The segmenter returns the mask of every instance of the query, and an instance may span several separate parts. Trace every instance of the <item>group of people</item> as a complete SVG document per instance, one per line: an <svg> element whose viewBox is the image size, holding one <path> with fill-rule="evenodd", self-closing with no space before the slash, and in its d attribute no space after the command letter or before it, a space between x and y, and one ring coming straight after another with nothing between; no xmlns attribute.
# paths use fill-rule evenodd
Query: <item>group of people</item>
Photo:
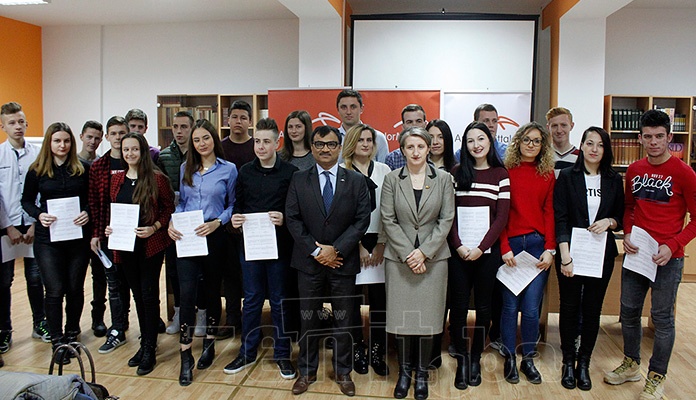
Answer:
<svg viewBox="0 0 696 400"><path fill-rule="evenodd" d="M33 242L34 259L25 258L25 271L34 324L33 336L58 345L79 339L85 274L91 257L93 278L92 330L107 340L98 352L107 354L125 343L131 292L135 302L141 336L139 350L127 363L144 376L155 368L157 332L180 333L180 385L192 384L194 369L208 369L215 359L215 340L242 332L239 353L223 370L233 375L255 364L262 338L261 317L265 298L270 300L274 360L283 379L296 379L291 392L303 394L317 378L320 339L328 335L336 383L346 396L357 394L350 373L387 375L387 334L394 334L399 369L393 397L406 398L412 385L415 399L428 398L428 369L440 367L441 340L449 309L450 354L458 360L453 384L460 391L482 383L480 358L488 343L505 357L502 375L511 384L520 382L519 370L530 383L539 384L543 378L534 364L543 292L552 266L559 280L563 388L592 389L589 366L598 333L602 304L618 253L614 233L623 229L626 254L640 252L630 237L634 225L647 231L661 246L652 259L658 266L654 282L636 272L622 269L621 316L625 356L620 366L603 377L609 385L640 380L641 311L648 288L652 290L652 314L656 332L653 353L641 399L661 398L674 338L674 304L683 266L683 247L696 236L696 222L683 223L687 212L696 212L696 173L667 151L672 137L668 115L653 109L642 115L639 138L648 156L627 168L625 190L621 174L614 170L610 135L599 126L584 130L579 149L569 143L573 115L563 107L549 109L546 126L533 122L522 125L506 144L497 141L498 113L493 105L481 104L463 133L461 148L454 152L452 130L444 120L427 121L423 107L412 103L403 108L399 148L389 153L385 135L359 120L364 104L359 92L346 89L338 94L336 104L342 127L320 126L313 130L309 113L295 110L286 117L283 146L278 151L280 131L274 119L262 118L250 135L251 107L245 101L234 101L229 111L230 136L221 140L214 126L181 110L173 119L171 144L160 152L146 142L147 117L139 109L106 122L106 138L112 148L98 159L95 153L102 136L101 124L90 120L82 130L83 150L78 154L75 135L65 123L50 124L40 150L23 140L27 124L19 103L4 104L0 117L8 140L0 145L0 226L14 244ZM573 227L607 235L601 277L576 276L571 253ZM139 219L133 251L109 250L111 203L139 204ZM277 257L263 260L245 256L244 225L259 213L275 228ZM58 220L46 208L51 199L78 197L81 210L71 222L83 228L82 239L51 241L51 227ZM201 209L204 221L194 231L207 242L207 256L179 257L174 243L184 237L171 214ZM500 268L516 268L522 251L534 257L540 273L517 295L495 278ZM8 351L11 343L9 296L14 261L2 265L0 353ZM165 257L167 278L174 292L175 315L169 328L160 320L159 279ZM191 350L194 336L204 337L202 352L196 363ZM361 308L366 296L369 301L369 330L364 332ZM472 290L476 320L472 336L467 321ZM291 360L293 339L299 341L298 374ZM106 329L104 315L107 286L112 325ZM222 325L221 285L226 299L226 319ZM325 325L327 302L331 304L332 326ZM114 262L109 268L102 266L98 253ZM519 312L521 343L517 343Z"/></svg>

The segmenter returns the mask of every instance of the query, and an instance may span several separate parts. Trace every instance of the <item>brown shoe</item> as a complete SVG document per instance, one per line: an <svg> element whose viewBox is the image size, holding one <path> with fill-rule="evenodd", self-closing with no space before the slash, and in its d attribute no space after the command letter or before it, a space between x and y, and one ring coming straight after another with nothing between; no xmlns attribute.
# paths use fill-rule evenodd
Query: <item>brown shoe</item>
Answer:
<svg viewBox="0 0 696 400"><path fill-rule="evenodd" d="M336 375L336 383L338 384L341 391L344 394L351 397L355 395L355 385L351 378L350 374L344 375Z"/></svg>
<svg viewBox="0 0 696 400"><path fill-rule="evenodd" d="M310 384L316 382L316 375L310 375L308 376L300 376L293 385L292 392L295 396L303 393L307 391Z"/></svg>

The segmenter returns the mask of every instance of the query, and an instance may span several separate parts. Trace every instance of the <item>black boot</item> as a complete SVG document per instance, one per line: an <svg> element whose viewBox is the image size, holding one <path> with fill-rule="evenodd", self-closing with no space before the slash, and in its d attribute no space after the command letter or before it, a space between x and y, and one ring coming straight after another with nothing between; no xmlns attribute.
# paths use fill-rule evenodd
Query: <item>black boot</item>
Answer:
<svg viewBox="0 0 696 400"><path fill-rule="evenodd" d="M482 383L481 372L480 359L480 355L478 356L472 356L470 360L470 372L469 370L470 377L468 383L469 386L478 386Z"/></svg>
<svg viewBox="0 0 696 400"><path fill-rule="evenodd" d="M67 331L66 329L65 336L65 343L69 344L75 342L79 342L78 337L82 331L78 330L73 330ZM74 353L70 352L68 352L68 356L71 358L75 358L75 357ZM79 352L80 352L80 348L76 346L74 346L75 349Z"/></svg>
<svg viewBox="0 0 696 400"><path fill-rule="evenodd" d="M415 375L414 394L414 398L417 400L424 400L428 398L428 382L429 376L428 369L423 367L419 365Z"/></svg>
<svg viewBox="0 0 696 400"><path fill-rule="evenodd" d="M411 338L408 336L397 336L397 350L399 366L399 376L394 391L394 398L401 399L405 398L408 394L411 384L412 375L413 369L411 364L412 356L411 351L412 353Z"/></svg>
<svg viewBox="0 0 696 400"><path fill-rule="evenodd" d="M442 363L442 349L441 349L443 333L433 335L432 339L432 343L431 360L428 366L429 369L437 369L441 367Z"/></svg>
<svg viewBox="0 0 696 400"><path fill-rule="evenodd" d="M469 372L469 355L456 355L457 362L457 366L455 372L454 384L455 388L460 390L464 390L468 388Z"/></svg>
<svg viewBox="0 0 696 400"><path fill-rule="evenodd" d="M179 384L182 386L187 386L191 384L193 379L194 359L192 353L191 348L186 349L188 350L180 351L181 361L181 367L179 379Z"/></svg>
<svg viewBox="0 0 696 400"><path fill-rule="evenodd" d="M534 365L533 358L530 356L524 356L521 363L520 367L520 371L524 374L529 382L533 384L540 384L542 381L542 377L541 375Z"/></svg>
<svg viewBox="0 0 696 400"><path fill-rule="evenodd" d="M155 347L153 344L145 342L147 343L141 343L142 357L137 369L136 373L141 376L149 374L153 370L156 363Z"/></svg>
<svg viewBox="0 0 696 400"><path fill-rule="evenodd" d="M368 374L368 359L365 344L361 341L353 344L353 368L356 373L361 374Z"/></svg>
<svg viewBox="0 0 696 400"><path fill-rule="evenodd" d="M378 343L374 343L370 351L370 359L369 361L375 373L380 376L387 376L389 373L389 369L385 361L386 351L385 346Z"/></svg>
<svg viewBox="0 0 696 400"><path fill-rule="evenodd" d="M141 346L133 357L131 357L128 361L128 366L131 367L136 367L140 365L142 358L143 354L143 350Z"/></svg>
<svg viewBox="0 0 696 400"><path fill-rule="evenodd" d="M206 369L212 365L215 355L215 346L214 348L215 339L203 339L203 351L199 360L196 367L200 370Z"/></svg>
<svg viewBox="0 0 696 400"><path fill-rule="evenodd" d="M576 385L575 366L574 358L564 357L562 368L562 376L561 383L564 388L569 389L575 389Z"/></svg>
<svg viewBox="0 0 696 400"><path fill-rule="evenodd" d="M581 356L578 361L576 371L577 387L582 390L586 391L592 389L592 384L589 371L589 357L585 357Z"/></svg>
<svg viewBox="0 0 696 400"><path fill-rule="evenodd" d="M510 383L515 384L519 383L519 375L516 363L516 357L513 355L507 355L504 362L504 377L506 381Z"/></svg>
<svg viewBox="0 0 696 400"><path fill-rule="evenodd" d="M430 336L415 336L413 340L417 340L419 357L414 386L414 398L417 400L423 400L428 398L428 381L429 377L428 368L432 363L433 359L432 359L434 344L437 340ZM438 353L438 358L441 363L441 358Z"/></svg>
<svg viewBox="0 0 696 400"><path fill-rule="evenodd" d="M52 343L52 353L56 360L56 363L60 365L65 365L70 364L70 355L69 357L70 352L63 349L59 350L57 355L56 352L57 348L63 344L66 344L65 338L62 335L57 337L52 337L51 341Z"/></svg>

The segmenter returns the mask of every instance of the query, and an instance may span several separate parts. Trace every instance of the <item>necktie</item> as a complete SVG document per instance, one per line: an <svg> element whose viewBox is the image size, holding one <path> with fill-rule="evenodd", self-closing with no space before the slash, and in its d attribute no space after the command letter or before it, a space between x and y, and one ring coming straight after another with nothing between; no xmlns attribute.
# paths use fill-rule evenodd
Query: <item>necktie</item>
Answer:
<svg viewBox="0 0 696 400"><path fill-rule="evenodd" d="M321 173L325 176L326 182L324 186L323 193L322 192L325 210L328 215L332 202L334 193L333 194L333 189L330 178L331 173L329 171L325 171Z"/></svg>

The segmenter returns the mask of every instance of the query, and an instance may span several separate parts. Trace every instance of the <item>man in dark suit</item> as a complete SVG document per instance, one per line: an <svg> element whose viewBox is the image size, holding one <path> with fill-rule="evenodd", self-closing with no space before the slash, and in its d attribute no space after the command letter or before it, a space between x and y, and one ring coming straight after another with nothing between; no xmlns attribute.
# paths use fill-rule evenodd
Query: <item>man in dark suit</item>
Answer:
<svg viewBox="0 0 696 400"><path fill-rule="evenodd" d="M352 397L355 393L355 386L351 379L352 340L349 330L353 323L351 316L356 274L360 271L358 243L368 228L370 215L369 193L365 180L361 175L338 166L338 157L341 151L340 135L337 128L322 126L314 130L311 137L313 155L316 161L316 166L307 170L296 172L291 181L286 204L286 224L294 240L291 266L298 270L298 284L302 317L301 326L300 353L298 359L299 376L292 389L294 394L304 393L310 384L317 380L320 316L325 295L329 294L334 315L334 336L336 341L333 359L336 380L342 393Z"/></svg>

